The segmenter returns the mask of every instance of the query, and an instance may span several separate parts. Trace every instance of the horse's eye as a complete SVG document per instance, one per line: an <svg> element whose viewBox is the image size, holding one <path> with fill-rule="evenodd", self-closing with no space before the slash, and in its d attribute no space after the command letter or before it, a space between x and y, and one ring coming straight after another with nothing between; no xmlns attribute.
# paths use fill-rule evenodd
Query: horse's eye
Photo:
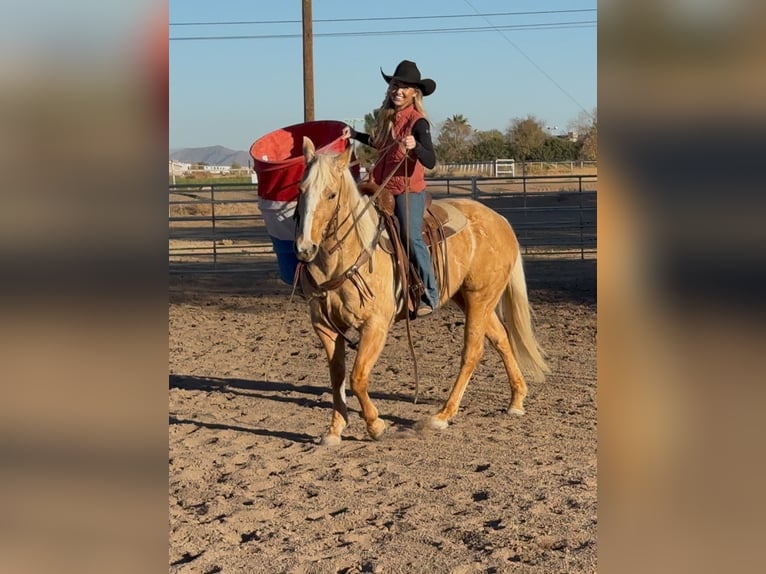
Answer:
<svg viewBox="0 0 766 574"><path fill-rule="evenodd" d="M328 194L328 200L333 200L337 197L337 193L335 192Z"/></svg>

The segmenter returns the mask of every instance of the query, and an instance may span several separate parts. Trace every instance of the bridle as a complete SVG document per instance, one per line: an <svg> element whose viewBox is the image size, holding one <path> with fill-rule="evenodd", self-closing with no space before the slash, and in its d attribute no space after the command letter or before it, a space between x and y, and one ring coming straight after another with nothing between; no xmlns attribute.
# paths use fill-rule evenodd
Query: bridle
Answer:
<svg viewBox="0 0 766 574"><path fill-rule="evenodd" d="M306 295L309 299L320 299L324 301L323 312L324 320L345 340L349 347L356 350L359 342L351 339L345 334L345 330L339 328L333 320L330 311L327 296L329 292L339 288L347 281L351 281L359 292L361 301L375 299L375 295L359 271L368 261L372 270L371 258L378 245L385 226L384 218L379 216L376 232L373 240L369 246L363 247L361 252L353 264L339 275L318 284L309 270L310 264L299 262L294 277L293 292L301 276L305 277L313 291ZM379 185L367 203L357 215L356 220L342 236L338 238L338 231L344 222L339 223L342 185L339 190L334 210L322 235L322 244L334 235L336 243L327 252L331 254L340 249L360 218L373 204L402 164L407 165L408 156L406 152L402 158ZM419 383L418 370L410 326L410 317L406 314L406 323L410 354L413 361L415 385L414 403L417 403L419 392ZM296 210L296 227L300 222L301 201L304 194L299 194ZM402 288L406 308L407 290L407 279L405 271L402 275ZM399 143L395 142L386 147L382 155ZM348 217L354 217L350 209ZM409 241L406 249L409 251Z"/></svg>
<svg viewBox="0 0 766 574"><path fill-rule="evenodd" d="M379 243L384 228L382 220L379 219L375 234L369 246L363 246L359 255L351 266L336 276L320 283L315 280L310 270L310 264L300 263L293 282L297 283L299 277L304 274L312 288L312 293L307 295L310 299L319 298L325 298L329 292L338 289L347 281L351 281L358 289L362 300L374 300L375 296L359 272L362 267L369 262ZM351 211L343 221L339 223L341 202L343 198L342 187L341 185L333 212L322 234L321 244L334 237L335 243L327 252L331 254L342 247L350 232L354 230L356 223L352 222L348 230L339 238L338 231L348 219L353 217ZM300 214L303 195L299 195L296 214ZM325 317L341 335L341 330L336 328L326 311ZM357 217L364 213L369 204L367 204ZM355 343L351 348L355 348Z"/></svg>

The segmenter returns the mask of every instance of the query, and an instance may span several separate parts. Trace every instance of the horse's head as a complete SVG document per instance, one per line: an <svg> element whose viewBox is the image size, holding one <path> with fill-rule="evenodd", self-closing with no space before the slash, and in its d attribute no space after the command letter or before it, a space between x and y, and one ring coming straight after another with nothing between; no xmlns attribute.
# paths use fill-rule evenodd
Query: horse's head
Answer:
<svg viewBox="0 0 766 574"><path fill-rule="evenodd" d="M338 217L342 207L342 190L350 181L353 186L353 180L348 171L352 150L351 145L341 154L317 154L313 143L309 138L303 137L303 151L306 164L306 168L301 182L297 208L298 219L296 227L295 244L296 255L301 261L310 262L316 257L321 243L334 229L338 224ZM346 193L345 202L349 199Z"/></svg>

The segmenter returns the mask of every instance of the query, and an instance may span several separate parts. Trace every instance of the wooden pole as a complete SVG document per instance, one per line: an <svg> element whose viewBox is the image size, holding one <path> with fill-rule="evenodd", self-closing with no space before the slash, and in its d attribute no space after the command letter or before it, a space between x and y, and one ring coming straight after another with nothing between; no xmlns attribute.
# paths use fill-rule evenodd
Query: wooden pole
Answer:
<svg viewBox="0 0 766 574"><path fill-rule="evenodd" d="M303 32L303 76L304 98L304 122L314 121L314 92L313 69L313 42L312 19L312 5L311 0L302 0Z"/></svg>

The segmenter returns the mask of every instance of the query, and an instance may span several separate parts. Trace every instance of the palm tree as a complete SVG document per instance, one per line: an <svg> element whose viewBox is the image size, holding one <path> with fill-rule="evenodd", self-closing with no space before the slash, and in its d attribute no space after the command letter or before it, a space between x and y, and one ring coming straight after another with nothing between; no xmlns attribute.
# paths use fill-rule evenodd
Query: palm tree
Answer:
<svg viewBox="0 0 766 574"><path fill-rule="evenodd" d="M436 143L436 148L437 156L441 162L448 163L466 159L466 156L470 149L473 130L467 118L461 114L456 114L444 121Z"/></svg>

